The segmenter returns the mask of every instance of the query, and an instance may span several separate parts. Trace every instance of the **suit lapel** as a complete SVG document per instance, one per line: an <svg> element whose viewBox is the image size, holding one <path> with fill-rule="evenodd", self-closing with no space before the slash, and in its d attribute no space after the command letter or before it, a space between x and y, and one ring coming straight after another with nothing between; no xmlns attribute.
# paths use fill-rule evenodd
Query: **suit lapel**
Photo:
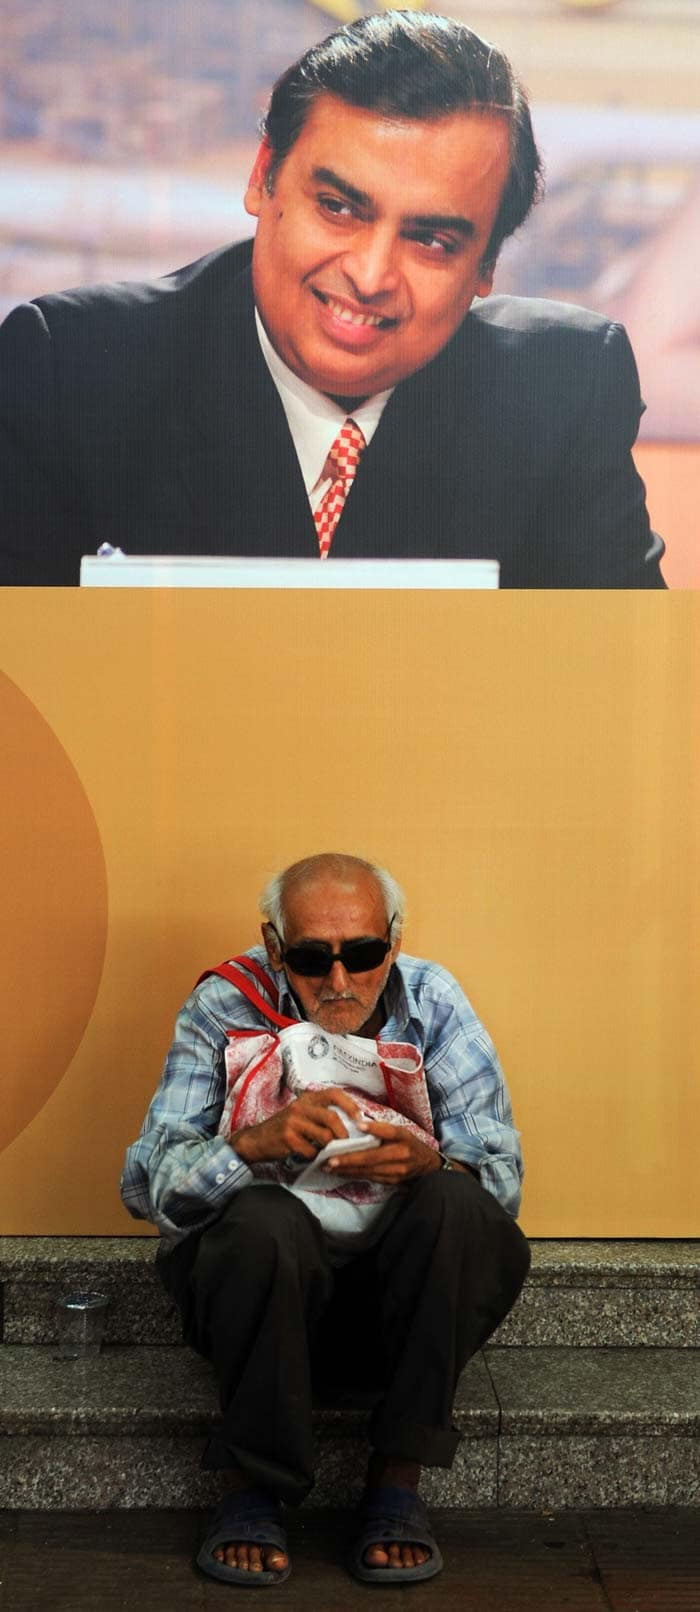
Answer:
<svg viewBox="0 0 700 1612"><path fill-rule="evenodd" d="M465 414L469 409L463 372L460 410L455 409L453 364L442 356L424 370L396 387L362 461L355 484L334 539L334 554L412 558L454 553L467 556L473 552L469 546L469 533L457 487L460 455L457 440L457 419L463 442Z"/></svg>
<svg viewBox="0 0 700 1612"><path fill-rule="evenodd" d="M523 470L517 455L518 430L512 419L512 362L477 316L469 315L451 342L427 367L396 387L360 466L354 486L334 539L333 554L406 558L499 558L507 570L521 521Z"/></svg>
<svg viewBox="0 0 700 1612"><path fill-rule="evenodd" d="M315 531L299 465L280 399L264 360L256 332L250 271L247 267L231 276L230 282L203 311L198 326L196 345L189 343L188 376L182 378L189 389L181 472L183 491L197 519L206 519L210 553L232 553L245 556L312 555L317 552Z"/></svg>
<svg viewBox="0 0 700 1612"><path fill-rule="evenodd" d="M316 557L319 547L301 472L281 401L263 358L256 332L248 245L223 254L216 273L184 315L181 330L180 406L175 470L193 551L248 556ZM494 355L485 365L482 347L489 334L470 316L447 348L426 368L396 387L361 463L347 505L334 536L330 561L342 557L478 557L501 554L513 518L512 507L498 493L511 449L503 430L503 395L488 382Z"/></svg>

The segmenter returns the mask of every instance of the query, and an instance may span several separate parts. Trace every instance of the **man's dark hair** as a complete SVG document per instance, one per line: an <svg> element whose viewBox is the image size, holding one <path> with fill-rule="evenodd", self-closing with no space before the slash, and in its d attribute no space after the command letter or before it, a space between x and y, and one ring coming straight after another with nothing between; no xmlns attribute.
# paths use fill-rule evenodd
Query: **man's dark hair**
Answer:
<svg viewBox="0 0 700 1612"><path fill-rule="evenodd" d="M492 268L503 240L518 228L542 193L542 165L533 134L527 98L505 55L459 22L437 15L407 11L393 11L347 24L308 51L277 80L262 127L274 155L266 181L271 191L277 170L294 145L318 96L331 94L354 106L394 118L433 121L457 112L477 110L502 115L510 124L511 167L482 266Z"/></svg>

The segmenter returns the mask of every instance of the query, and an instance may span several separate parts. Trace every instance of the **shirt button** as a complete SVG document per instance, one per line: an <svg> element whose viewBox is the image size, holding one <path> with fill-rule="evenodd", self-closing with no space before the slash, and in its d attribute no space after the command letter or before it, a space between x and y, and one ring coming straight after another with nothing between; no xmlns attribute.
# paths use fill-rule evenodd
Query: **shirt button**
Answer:
<svg viewBox="0 0 700 1612"><path fill-rule="evenodd" d="M217 1184L222 1184L225 1180L225 1175L222 1171L216 1174L215 1180Z"/></svg>
<svg viewBox="0 0 700 1612"><path fill-rule="evenodd" d="M236 1160L231 1160L228 1165L228 1171L232 1172L238 1168Z"/></svg>

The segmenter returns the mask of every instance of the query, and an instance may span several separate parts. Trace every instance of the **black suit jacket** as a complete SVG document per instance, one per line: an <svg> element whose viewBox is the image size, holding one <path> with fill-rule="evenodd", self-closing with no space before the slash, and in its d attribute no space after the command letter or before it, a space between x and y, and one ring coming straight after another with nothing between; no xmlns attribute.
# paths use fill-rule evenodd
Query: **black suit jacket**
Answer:
<svg viewBox="0 0 700 1612"><path fill-rule="evenodd" d="M318 552L315 529L284 412L260 351L253 318L249 243L224 249L155 283L86 288L40 299L13 311L0 330L0 582L77 584L80 556L107 541L131 553L312 556ZM504 587L664 587L657 560L664 547L650 534L642 484L629 456L641 412L636 366L623 328L582 309L496 295L475 306L449 344L430 364L395 389L361 465L333 541L333 556L497 557Z"/></svg>

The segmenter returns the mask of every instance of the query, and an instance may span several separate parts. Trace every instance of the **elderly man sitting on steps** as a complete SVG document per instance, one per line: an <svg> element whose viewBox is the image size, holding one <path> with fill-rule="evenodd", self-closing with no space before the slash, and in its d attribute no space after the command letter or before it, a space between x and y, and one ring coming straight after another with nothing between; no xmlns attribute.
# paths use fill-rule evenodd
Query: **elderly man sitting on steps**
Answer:
<svg viewBox="0 0 700 1612"><path fill-rule="evenodd" d="M354 856L328 853L299 861L270 882L261 899L263 943L203 975L181 1011L162 1077L139 1138L128 1151L121 1191L128 1208L160 1229L159 1270L181 1311L185 1338L215 1365L223 1416L202 1457L205 1468L225 1471L228 1492L197 1559L204 1572L231 1583L263 1585L282 1581L290 1571L280 1503L299 1504L313 1485L312 1392L319 1384L372 1385L379 1393L368 1428L372 1448L349 1568L359 1580L404 1583L436 1575L443 1562L418 1490L422 1465L450 1467L459 1441L450 1416L459 1373L513 1306L529 1267L529 1246L515 1223L523 1168L508 1095L493 1045L455 979L440 966L401 952L403 894L388 872Z"/></svg>

